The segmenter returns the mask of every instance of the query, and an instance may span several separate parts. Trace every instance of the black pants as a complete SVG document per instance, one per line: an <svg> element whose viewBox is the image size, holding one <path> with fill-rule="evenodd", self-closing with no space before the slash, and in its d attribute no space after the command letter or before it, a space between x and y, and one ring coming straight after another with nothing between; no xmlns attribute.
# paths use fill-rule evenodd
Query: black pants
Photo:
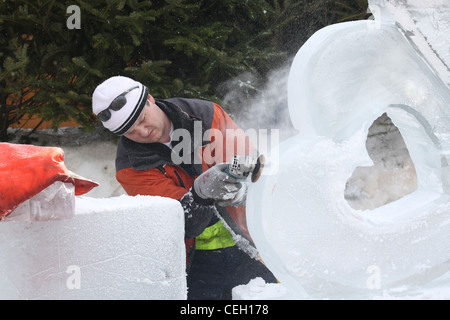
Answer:
<svg viewBox="0 0 450 320"><path fill-rule="evenodd" d="M273 275L261 262L249 257L246 253L240 250L237 246L216 250L196 250L187 276L188 296L189 300L228 300L232 298L231 292L234 287L239 285L246 284L251 280L258 277L262 278L268 283L277 283L276 279Z"/></svg>

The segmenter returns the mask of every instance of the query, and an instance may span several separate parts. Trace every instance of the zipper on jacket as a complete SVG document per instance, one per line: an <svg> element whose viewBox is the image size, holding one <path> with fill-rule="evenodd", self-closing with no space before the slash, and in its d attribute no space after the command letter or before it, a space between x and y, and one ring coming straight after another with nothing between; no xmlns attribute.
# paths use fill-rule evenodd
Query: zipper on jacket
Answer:
<svg viewBox="0 0 450 320"><path fill-rule="evenodd" d="M174 172L176 176L181 187L186 188L184 183L180 176L176 170L175 168L174 171ZM166 172L165 168L166 164L162 165L156 168L158 168L165 176L167 172Z"/></svg>
<svg viewBox="0 0 450 320"><path fill-rule="evenodd" d="M181 187L186 188L181 178L176 170L174 168L174 172L177 177Z"/></svg>
<svg viewBox="0 0 450 320"><path fill-rule="evenodd" d="M161 171L164 175L166 175L165 164L164 165L158 166L157 169Z"/></svg>

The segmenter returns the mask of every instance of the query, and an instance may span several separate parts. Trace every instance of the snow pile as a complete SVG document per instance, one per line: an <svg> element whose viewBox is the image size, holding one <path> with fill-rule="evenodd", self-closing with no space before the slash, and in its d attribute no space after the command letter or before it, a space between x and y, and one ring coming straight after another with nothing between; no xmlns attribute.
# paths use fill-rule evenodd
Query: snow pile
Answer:
<svg viewBox="0 0 450 320"><path fill-rule="evenodd" d="M276 300L285 299L287 291L282 284L266 283L263 278L258 277L250 281L248 284L235 287L232 291L232 296L233 300Z"/></svg>
<svg viewBox="0 0 450 320"><path fill-rule="evenodd" d="M290 298L333 297L339 291L339 297L368 296L375 290L384 290L413 283L419 278L430 280L441 272L437 271L450 257L449 235L450 231L448 180L449 176L447 155L450 145L450 91L440 72L436 72L437 65L425 60L420 48L394 20L382 19L338 24L320 30L300 49L291 67L288 88L289 109L292 122L299 134L282 143L274 154L279 154L276 174L263 176L250 188L247 204L249 229L264 261L286 288ZM416 180L414 188L399 193L410 193L399 199L386 199L382 203L363 211L352 208L346 198L346 186L357 168L374 166L375 159L370 158L366 145L369 129L374 121L386 113L401 133L412 161L409 171ZM448 33L442 41L449 43ZM397 187L392 180L391 192ZM423 276L426 271L431 271L427 278Z"/></svg>
<svg viewBox="0 0 450 320"><path fill-rule="evenodd" d="M185 272L184 214L179 202L168 198L138 196L138 197L121 196L116 198L100 199L85 197L76 198L76 215L70 219L39 222L1 222L0 227L0 299L186 299L187 295Z"/></svg>

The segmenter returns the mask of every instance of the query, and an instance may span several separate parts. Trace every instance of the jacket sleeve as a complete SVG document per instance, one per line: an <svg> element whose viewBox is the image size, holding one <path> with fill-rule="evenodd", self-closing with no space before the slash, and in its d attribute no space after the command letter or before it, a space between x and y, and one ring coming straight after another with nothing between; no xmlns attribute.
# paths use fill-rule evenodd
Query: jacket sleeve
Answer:
<svg viewBox="0 0 450 320"><path fill-rule="evenodd" d="M135 170L132 168L126 168L118 171L116 174L116 179L122 186L129 196L146 195L168 197L179 201L188 190L184 187L177 186L175 182L164 174L160 170L156 168L144 170Z"/></svg>
<svg viewBox="0 0 450 320"><path fill-rule="evenodd" d="M185 239L194 238L198 236L209 226L218 221L218 217L214 216L217 209L215 207L214 201L210 200L204 200L200 198L195 194L195 189L194 191L193 186L183 197L181 200L181 204L184 210L185 216Z"/></svg>
<svg viewBox="0 0 450 320"><path fill-rule="evenodd" d="M168 197L180 201L185 214L185 238L188 239L194 238L201 234L215 216L215 210L214 203L208 200L204 200L200 198L191 191L192 188L180 187L173 180L158 169L136 170L129 168L117 171L116 176L117 179L127 193L132 196L139 195L146 195Z"/></svg>

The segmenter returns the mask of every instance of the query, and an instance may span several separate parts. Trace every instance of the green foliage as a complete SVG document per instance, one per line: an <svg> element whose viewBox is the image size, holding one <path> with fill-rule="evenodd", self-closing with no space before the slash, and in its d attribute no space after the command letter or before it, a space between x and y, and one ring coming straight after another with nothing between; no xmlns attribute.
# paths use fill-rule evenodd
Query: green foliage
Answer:
<svg viewBox="0 0 450 320"><path fill-rule="evenodd" d="M278 47L286 52L290 55L294 55L308 38L315 32L324 27L331 24L355 20L367 19L368 0L271 0L266 0L271 3L275 11L275 19L273 23L274 35L273 39Z"/></svg>
<svg viewBox="0 0 450 320"><path fill-rule="evenodd" d="M310 18L321 23L313 26L314 31L327 24L344 20L349 17L364 18L368 0L335 1L325 0L158 0L149 1L129 0L0 0L0 140L6 140L6 128L12 123L20 122L24 114L37 114L45 120L52 120L55 129L61 121L73 118L87 128L92 127L96 120L91 113L91 94L98 84L109 77L120 74L131 77L146 84L155 97L164 98L173 96L196 97L219 101L217 88L221 83L244 72L250 72L261 79L274 67L297 51L305 37L301 30L304 21ZM65 23L71 14L66 11L71 4L81 8L81 29L69 29Z"/></svg>

